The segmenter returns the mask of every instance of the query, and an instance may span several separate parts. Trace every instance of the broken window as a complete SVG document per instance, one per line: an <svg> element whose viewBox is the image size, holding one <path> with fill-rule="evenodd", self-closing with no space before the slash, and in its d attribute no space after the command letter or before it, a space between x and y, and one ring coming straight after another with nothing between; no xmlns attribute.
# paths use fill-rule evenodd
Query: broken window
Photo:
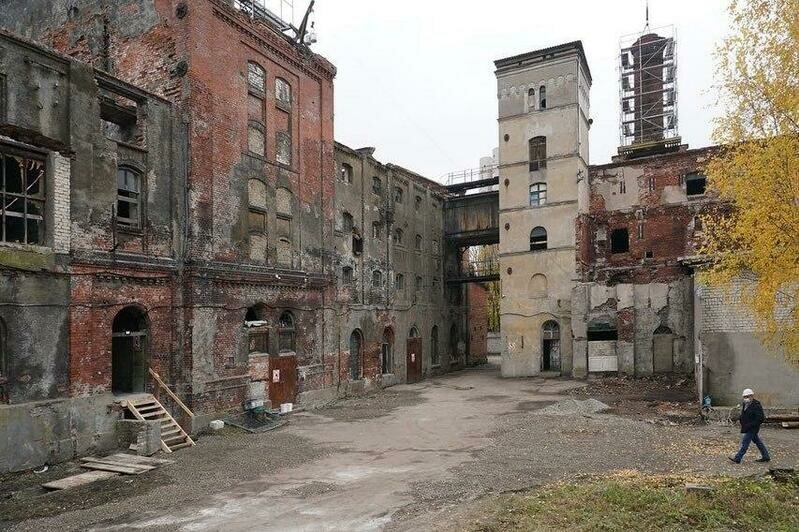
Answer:
<svg viewBox="0 0 799 532"><path fill-rule="evenodd" d="M2 202L0 206L2 210L2 241L25 244L44 245L44 220L45 198L44 192L45 166L43 161L0 146L0 173L2 173Z"/></svg>
<svg viewBox="0 0 799 532"><path fill-rule="evenodd" d="M382 182L380 178L376 176L372 178L372 192L377 195L381 195L382 193Z"/></svg>
<svg viewBox="0 0 799 532"><path fill-rule="evenodd" d="M530 237L530 251L535 251L546 250L548 246L547 232L544 228L539 226L531 230Z"/></svg>
<svg viewBox="0 0 799 532"><path fill-rule="evenodd" d="M101 95L99 100L101 124L104 135L109 139L119 142L136 145L140 145L143 139L142 134L138 126L138 105L136 101L126 97L101 88Z"/></svg>
<svg viewBox="0 0 799 532"><path fill-rule="evenodd" d="M404 274L400 273L396 273L398 274L395 274L395 289L396 291L400 291L404 290L405 284Z"/></svg>
<svg viewBox="0 0 799 532"><path fill-rule="evenodd" d="M373 222L372 227L372 237L375 239L381 239L382 237L382 224L379 222Z"/></svg>
<svg viewBox="0 0 799 532"><path fill-rule="evenodd" d="M690 173L685 176L686 188L686 194L689 196L693 196L704 195L706 190L706 178L704 175L697 173Z"/></svg>
<svg viewBox="0 0 799 532"><path fill-rule="evenodd" d="M379 270L374 270L372 276L372 283L373 287L378 288L382 286L383 282L383 276L381 271Z"/></svg>
<svg viewBox="0 0 799 532"><path fill-rule="evenodd" d="M292 144L291 135L286 131L278 131L276 134L276 161L280 164L287 166L290 166L292 162Z"/></svg>
<svg viewBox="0 0 799 532"><path fill-rule="evenodd" d="M276 101L280 104L290 107L291 103L291 87L289 83L285 80L281 78L277 78L275 81L275 95Z"/></svg>
<svg viewBox="0 0 799 532"><path fill-rule="evenodd" d="M629 236L627 228L616 228L611 233L611 253L616 254L629 252Z"/></svg>
<svg viewBox="0 0 799 532"><path fill-rule="evenodd" d="M352 284L354 280L353 268L348 266L344 266L342 270L342 280L343 284Z"/></svg>
<svg viewBox="0 0 799 532"><path fill-rule="evenodd" d="M547 159L546 148L546 137L540 136L529 139L529 171L535 171L546 168Z"/></svg>
<svg viewBox="0 0 799 532"><path fill-rule="evenodd" d="M415 209L418 210L421 208L422 201L422 197L418 195L416 196L415 197Z"/></svg>
<svg viewBox="0 0 799 532"><path fill-rule="evenodd" d="M292 352L296 352L295 335L295 321L292 313L287 311L281 314L278 324L278 349L279 353Z"/></svg>
<svg viewBox="0 0 799 532"><path fill-rule="evenodd" d="M116 218L117 224L125 227L136 228L140 228L140 174L131 168L124 167L120 167L117 171L118 190Z"/></svg>
<svg viewBox="0 0 799 532"><path fill-rule="evenodd" d="M254 62L248 62L248 88L261 95L265 92L266 80L266 72L260 65Z"/></svg>
<svg viewBox="0 0 799 532"><path fill-rule="evenodd" d="M541 85L539 89L539 108L542 110L547 108L546 86L545 85Z"/></svg>
<svg viewBox="0 0 799 532"><path fill-rule="evenodd" d="M403 243L403 238L404 234L402 230L403 229L397 228L394 231L394 240L395 244L400 245L404 244Z"/></svg>
<svg viewBox="0 0 799 532"><path fill-rule="evenodd" d="M546 204L547 198L547 187L546 183L536 183L529 186L529 202L530 206L542 206Z"/></svg>
<svg viewBox="0 0 799 532"><path fill-rule="evenodd" d="M344 162L341 167L341 178L342 182L350 184L353 182L353 170L352 166Z"/></svg>
<svg viewBox="0 0 799 532"><path fill-rule="evenodd" d="M397 203L403 203L403 198L404 192L402 188L398 186L394 188L394 201Z"/></svg>
<svg viewBox="0 0 799 532"><path fill-rule="evenodd" d="M421 235L417 234L415 238L415 250L418 251L422 251L422 244L423 240Z"/></svg>
<svg viewBox="0 0 799 532"><path fill-rule="evenodd" d="M610 325L601 324L599 325L589 325L587 332L587 339L589 342L598 341L616 341L618 337L617 329Z"/></svg>
<svg viewBox="0 0 799 532"><path fill-rule="evenodd" d="M360 235L357 230L353 230L352 235L352 246L353 254L358 255L362 254L363 250L363 241Z"/></svg>
<svg viewBox="0 0 799 532"><path fill-rule="evenodd" d="M248 126L248 151L253 154L263 157L265 154L265 138L264 129L261 124L254 122L250 122Z"/></svg>
<svg viewBox="0 0 799 532"><path fill-rule="evenodd" d="M266 312L264 306L260 304L248 308L245 317L245 321L244 325L247 331L248 349L248 353L268 353L268 341L269 337L268 328L268 324L265 317Z"/></svg>

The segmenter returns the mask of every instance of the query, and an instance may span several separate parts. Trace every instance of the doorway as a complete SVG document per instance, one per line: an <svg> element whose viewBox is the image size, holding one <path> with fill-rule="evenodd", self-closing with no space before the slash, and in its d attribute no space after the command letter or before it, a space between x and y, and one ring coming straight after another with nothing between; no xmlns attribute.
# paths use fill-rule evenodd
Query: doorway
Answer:
<svg viewBox="0 0 799 532"><path fill-rule="evenodd" d="M384 331L383 337L383 341L381 345L381 371L382 375L393 374L394 343L394 334L392 329L387 327Z"/></svg>
<svg viewBox="0 0 799 532"><path fill-rule="evenodd" d="M560 343L560 335L559 324L555 321L551 320L544 323L542 327L542 337L543 341L542 348L542 355L541 370L559 372L561 368Z"/></svg>
<svg viewBox="0 0 799 532"><path fill-rule="evenodd" d="M350 360L350 376L352 381L360 380L362 376L363 344L362 336L360 330L355 329L352 333L349 340Z"/></svg>
<svg viewBox="0 0 799 532"><path fill-rule="evenodd" d="M673 351L674 341L674 335L670 328L662 325L653 332L653 368L655 373L669 373L673 372L673 361L674 355Z"/></svg>
<svg viewBox="0 0 799 532"><path fill-rule="evenodd" d="M422 340L419 336L417 327L412 327L408 336L406 350L406 383L415 383L420 381L422 376Z"/></svg>
<svg viewBox="0 0 799 532"><path fill-rule="evenodd" d="M145 391L146 375L147 326L145 313L137 307L126 307L117 314L112 324L112 393L117 394L141 393Z"/></svg>

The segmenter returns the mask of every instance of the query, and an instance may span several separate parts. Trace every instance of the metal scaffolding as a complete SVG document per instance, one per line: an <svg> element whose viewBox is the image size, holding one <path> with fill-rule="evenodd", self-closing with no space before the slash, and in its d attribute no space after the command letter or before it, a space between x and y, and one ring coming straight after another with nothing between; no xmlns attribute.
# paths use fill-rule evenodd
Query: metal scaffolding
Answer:
<svg viewBox="0 0 799 532"><path fill-rule="evenodd" d="M267 20L275 24L283 31L290 29L294 22L294 9L293 0L233 0L234 7L242 11L252 18L259 18Z"/></svg>
<svg viewBox="0 0 799 532"><path fill-rule="evenodd" d="M678 141L677 68L676 40L673 25L622 37L620 41L619 69L620 135L621 146L625 147Z"/></svg>

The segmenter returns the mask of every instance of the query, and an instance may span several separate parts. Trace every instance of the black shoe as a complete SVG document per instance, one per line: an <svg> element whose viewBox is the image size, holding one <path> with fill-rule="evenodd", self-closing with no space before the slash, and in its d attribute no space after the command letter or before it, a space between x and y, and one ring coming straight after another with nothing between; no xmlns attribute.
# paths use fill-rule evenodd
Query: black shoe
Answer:
<svg viewBox="0 0 799 532"><path fill-rule="evenodd" d="M729 460L737 464L740 464L741 462L741 461L733 457L728 457Z"/></svg>
<svg viewBox="0 0 799 532"><path fill-rule="evenodd" d="M761 463L766 463L771 461L770 458L760 458L755 461Z"/></svg>

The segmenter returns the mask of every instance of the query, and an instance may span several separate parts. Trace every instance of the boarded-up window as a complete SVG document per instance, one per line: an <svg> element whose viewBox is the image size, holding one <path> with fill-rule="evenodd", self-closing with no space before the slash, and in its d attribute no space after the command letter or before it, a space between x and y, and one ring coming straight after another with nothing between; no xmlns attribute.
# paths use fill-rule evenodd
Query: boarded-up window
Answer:
<svg viewBox="0 0 799 532"><path fill-rule="evenodd" d="M291 87L288 82L281 78L277 78L275 82L275 96L278 103L289 106L291 105Z"/></svg>
<svg viewBox="0 0 799 532"><path fill-rule="evenodd" d="M254 62L248 62L248 85L250 89L255 91L262 94L265 90L265 86L266 74L264 69L258 64Z"/></svg>
<svg viewBox="0 0 799 532"><path fill-rule="evenodd" d="M250 259L256 261L265 261L267 254L268 241L265 234L258 234L252 233L250 236Z"/></svg>
<svg viewBox="0 0 799 532"><path fill-rule="evenodd" d="M267 208L267 197L266 186L263 181L256 179L251 179L248 181L249 203L250 207L266 210Z"/></svg>
<svg viewBox="0 0 799 532"><path fill-rule="evenodd" d="M277 261L280 266L287 267L292 267L293 252L291 242L287 239L283 238L278 241L277 248Z"/></svg>
<svg viewBox="0 0 799 532"><path fill-rule="evenodd" d="M276 212L280 215L288 217L293 216L293 195L291 191L286 188L282 187L276 190Z"/></svg>
<svg viewBox="0 0 799 532"><path fill-rule="evenodd" d="M288 166L290 166L292 161L292 143L290 134L284 131L280 131L276 133L276 159L278 163Z"/></svg>
<svg viewBox="0 0 799 532"><path fill-rule="evenodd" d="M542 274L536 274L531 277L528 287L528 297L533 298L541 298L547 296L548 288L548 282L546 276Z"/></svg>
<svg viewBox="0 0 799 532"><path fill-rule="evenodd" d="M255 120L262 121L263 117L263 100L260 98L251 94L248 97L248 112L250 118Z"/></svg>
<svg viewBox="0 0 799 532"><path fill-rule="evenodd" d="M251 122L248 128L248 150L252 153L261 156L265 156L265 138L262 126Z"/></svg>

